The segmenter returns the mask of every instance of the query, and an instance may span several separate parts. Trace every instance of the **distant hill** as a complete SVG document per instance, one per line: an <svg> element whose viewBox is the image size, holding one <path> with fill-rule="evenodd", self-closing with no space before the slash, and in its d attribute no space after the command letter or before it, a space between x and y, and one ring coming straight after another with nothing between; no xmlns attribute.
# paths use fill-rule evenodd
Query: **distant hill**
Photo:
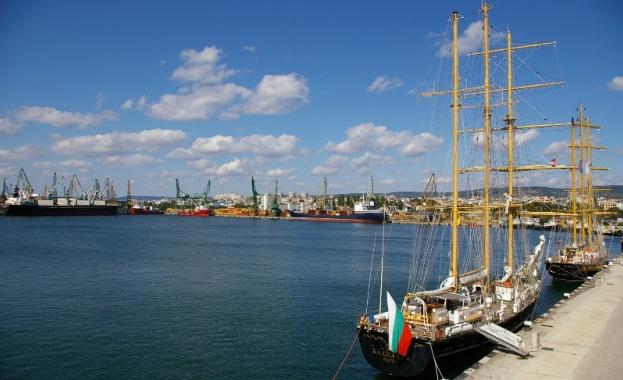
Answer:
<svg viewBox="0 0 623 380"><path fill-rule="evenodd" d="M529 188L515 188L515 192L519 193L545 196L558 198L565 197L568 189L544 187L531 187ZM595 195L598 197L604 197L610 199L623 199L623 185L613 185L609 186L598 186L597 189L607 189L610 191L600 191ZM406 192L394 192L386 194L388 195L392 195L398 198L415 198L421 196L422 192ZM494 188L496 189L492 189L494 193L503 193L505 189ZM465 191L461 191L459 196L465 196L469 193ZM471 191L470 194L478 193L480 190ZM449 195L449 191L443 194Z"/></svg>
<svg viewBox="0 0 623 380"><path fill-rule="evenodd" d="M533 187L529 188L516 188L516 193L526 193L527 190L531 194L559 198L566 196L566 189L545 187ZM596 194L597 197L604 197L610 199L623 199L623 185L613 185L609 186L599 186L598 189L609 189L609 191L601 191ZM377 195L381 195L394 196L398 198L416 198L421 196L422 192L397 191L385 194L377 193ZM153 201L165 198L173 200L174 196L140 196L133 196L134 199L138 199L144 201ZM360 193L345 193L344 196L354 196L361 195ZM492 189L496 193L503 193L505 189ZM126 196L116 198L120 201L126 201ZM468 193L464 191L460 192L460 196L464 196ZM477 191L472 191L471 194L479 192ZM443 194L449 195L451 193L447 192ZM338 194L330 194L333 195L340 195Z"/></svg>

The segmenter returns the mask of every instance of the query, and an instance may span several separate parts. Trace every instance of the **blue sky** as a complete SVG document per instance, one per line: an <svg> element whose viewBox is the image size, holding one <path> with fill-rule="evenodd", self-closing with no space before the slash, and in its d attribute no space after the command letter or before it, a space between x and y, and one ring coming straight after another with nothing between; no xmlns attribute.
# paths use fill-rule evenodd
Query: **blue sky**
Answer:
<svg viewBox="0 0 623 380"><path fill-rule="evenodd" d="M443 55L441 35L447 31L450 14L456 10L463 18L460 24L463 47L478 40L479 1L177 1L6 1L0 4L0 176L12 184L23 167L37 193L51 185L54 171L67 182L76 173L83 185L112 178L118 195L124 195L128 179L135 195L174 196L176 177L186 193L200 192L211 179L211 194L236 192L250 195L250 177L255 177L259 192L273 191L276 178L281 192L319 192L323 177L327 177L329 194L366 191L370 176L374 176L376 192L422 191L431 172L439 172L450 148L446 124L432 123L428 116L432 101L417 95L432 88ZM523 42L556 41L556 47L548 52L552 67L540 66L548 80L565 80L558 92L543 92L520 109L544 109L537 114L551 121L569 121L581 101L591 122L605 127L595 138L609 148L600 158L600 165L612 168L598 179L602 184L623 184L621 123L619 115L623 102L623 3L614 1L526 0L495 2L489 16L497 38L510 29L514 40ZM530 136L534 162L548 163L552 157L561 157L568 135L560 131L558 136L539 133ZM557 179L549 178L542 185L561 185ZM435 104L448 108L449 98Z"/></svg>

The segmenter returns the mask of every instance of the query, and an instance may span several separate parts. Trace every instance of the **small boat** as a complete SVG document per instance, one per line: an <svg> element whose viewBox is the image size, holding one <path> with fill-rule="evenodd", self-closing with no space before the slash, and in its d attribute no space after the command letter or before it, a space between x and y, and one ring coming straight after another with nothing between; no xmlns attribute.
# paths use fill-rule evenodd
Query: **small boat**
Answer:
<svg viewBox="0 0 623 380"><path fill-rule="evenodd" d="M131 207L130 212L131 215L160 215L164 214L164 211L160 210L157 208L153 206L147 206L135 205Z"/></svg>

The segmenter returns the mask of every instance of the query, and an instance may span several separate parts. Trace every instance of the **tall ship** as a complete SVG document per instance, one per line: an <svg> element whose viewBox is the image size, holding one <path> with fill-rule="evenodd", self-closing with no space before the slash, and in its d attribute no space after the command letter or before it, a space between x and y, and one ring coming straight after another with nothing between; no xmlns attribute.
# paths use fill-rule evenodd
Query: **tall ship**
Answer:
<svg viewBox="0 0 623 380"><path fill-rule="evenodd" d="M515 83L514 54L548 46L554 43L540 43L518 46L513 45L510 32L506 32L506 39L499 48L491 48L489 41L491 32L488 14L491 6L484 3L481 8L482 20L473 24L471 30L482 30L482 50L469 54L480 64L473 69L483 77L461 76L477 83L459 79L459 15L455 11L451 17L452 42L443 50L450 53L450 90L436 90L421 95L436 97L444 95L451 98L450 106L436 107L446 112L430 124L431 128L450 136L448 175L451 180L451 199L434 206L448 226L414 225L413 246L410 253L399 256L406 263L389 274L385 238L371 270L366 310L357 317L357 334L363 355L368 363L380 372L401 377L412 377L425 372L435 372L442 375L441 371L459 364L476 360L497 344L522 356L529 355L521 338L516 334L532 317L541 292L544 256L552 247L552 242L533 230L515 228L514 220L524 217L525 199L516 183L525 184L534 171L549 171L570 168L549 165L549 160L535 162L533 156L520 157L521 148L532 131L548 127L566 127L569 123L538 125L521 124L514 110L523 98L517 96L538 87L560 86L562 82L533 84L521 87ZM385 288L398 289L404 280L408 280L406 295L395 300ZM506 228L493 228L501 217L505 220ZM521 60L517 65L527 65L527 60ZM444 116L449 118L447 124L442 121Z"/></svg>
<svg viewBox="0 0 623 380"><path fill-rule="evenodd" d="M64 196L59 196L56 190L61 181L57 181L55 172L52 188L41 196L35 193L23 169L21 169L17 181L10 196L5 202L6 216L108 216L117 215L119 206L116 202L112 182L107 178L105 192L101 191L97 179L91 188L86 191L82 190L80 196L74 197L70 196L77 187L82 189L76 176L72 178L69 189Z"/></svg>
<svg viewBox="0 0 623 380"><path fill-rule="evenodd" d="M290 211L290 220L297 221L329 222L374 224L385 223L389 220L384 209L377 208L373 188L373 178L370 179L368 193L363 195L360 201L355 202L353 210L344 211L328 212L325 209L325 199L327 182L324 177L320 194L317 198L316 203L316 209L305 212L298 212Z"/></svg>
<svg viewBox="0 0 623 380"><path fill-rule="evenodd" d="M595 189L593 185L593 177L596 170L607 170L607 168L593 167L592 149L605 150L604 146L594 146L591 142L591 129L601 129L601 126L591 125L589 119L584 117L584 109L580 103L579 109L579 118L572 122L571 135L571 186L570 195L571 199L572 241L561 246L556 255L547 258L545 265L547 271L556 281L567 282L582 282L594 275L606 266L609 260L609 254L603 238L605 231L601 223L601 218L605 213L598 209L595 197Z"/></svg>

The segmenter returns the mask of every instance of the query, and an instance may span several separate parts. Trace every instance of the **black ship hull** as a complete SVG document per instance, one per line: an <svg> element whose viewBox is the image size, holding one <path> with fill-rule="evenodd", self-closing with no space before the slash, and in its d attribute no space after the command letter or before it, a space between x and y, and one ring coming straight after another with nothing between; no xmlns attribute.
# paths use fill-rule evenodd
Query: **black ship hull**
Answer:
<svg viewBox="0 0 623 380"><path fill-rule="evenodd" d="M436 365L443 369L452 368L470 361L476 360L489 352L494 348L495 344L485 337L473 330L454 336L439 339L431 342L413 337L406 357L389 351L388 336L387 332L380 332L376 330L368 330L363 326L359 326L359 340L363 355L372 367L384 373L400 377L412 377L422 373L434 372ZM535 301L521 312L509 319L499 324L502 328L515 332L521 329L525 321L531 318L536 302Z"/></svg>
<svg viewBox="0 0 623 380"><path fill-rule="evenodd" d="M56 205L52 206L42 206L35 204L23 204L19 205L8 205L6 211L6 216L101 216L118 215L118 205L105 205L83 206L60 206Z"/></svg>
<svg viewBox="0 0 623 380"><path fill-rule="evenodd" d="M545 263L547 272L552 276L554 280L564 282L584 282L589 277L593 276L602 269L604 265L607 265L607 260L605 259L598 262L589 264L569 263L562 263L546 261Z"/></svg>

